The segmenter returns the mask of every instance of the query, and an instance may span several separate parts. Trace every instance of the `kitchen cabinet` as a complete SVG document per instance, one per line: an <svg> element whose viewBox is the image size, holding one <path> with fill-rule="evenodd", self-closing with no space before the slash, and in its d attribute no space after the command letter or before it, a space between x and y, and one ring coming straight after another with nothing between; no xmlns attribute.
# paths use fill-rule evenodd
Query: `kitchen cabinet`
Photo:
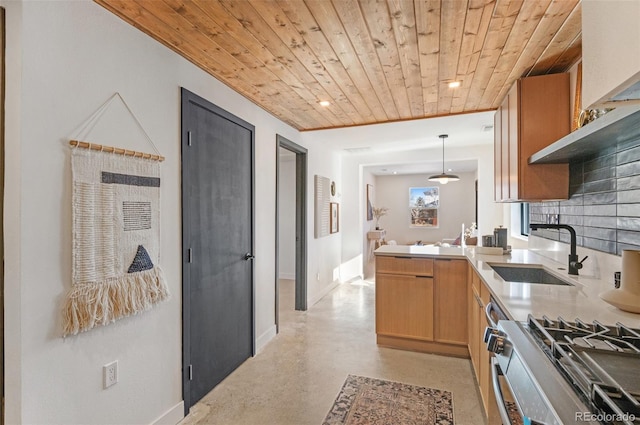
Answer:
<svg viewBox="0 0 640 425"><path fill-rule="evenodd" d="M560 199L567 199L569 194L569 164L527 164L530 156L561 138L570 132L571 109L569 97L569 73L537 76L519 79L510 90L495 114L494 121L494 133L495 201L502 202L536 201Z"/></svg>
<svg viewBox="0 0 640 425"><path fill-rule="evenodd" d="M402 256L376 256L376 325L377 343L382 346L409 350L468 357L467 340L466 294L467 260L438 259Z"/></svg>
<svg viewBox="0 0 640 425"><path fill-rule="evenodd" d="M425 276L409 276L381 274L376 280L376 325L377 333L397 337L418 339L428 341L433 341L433 278Z"/></svg>
<svg viewBox="0 0 640 425"><path fill-rule="evenodd" d="M465 308L467 297L467 260L439 259L435 261L434 274L435 278L434 301L434 339L439 342L466 345L468 340L467 329L467 312Z"/></svg>
<svg viewBox="0 0 640 425"><path fill-rule="evenodd" d="M490 354L485 345L483 338L487 323L485 316L485 308L490 299L490 293L488 288L484 284L471 265L468 265L468 294L467 298L469 315L468 316L468 346L475 375L478 383L485 412L489 418L493 418L497 416L496 401L491 382L491 373Z"/></svg>

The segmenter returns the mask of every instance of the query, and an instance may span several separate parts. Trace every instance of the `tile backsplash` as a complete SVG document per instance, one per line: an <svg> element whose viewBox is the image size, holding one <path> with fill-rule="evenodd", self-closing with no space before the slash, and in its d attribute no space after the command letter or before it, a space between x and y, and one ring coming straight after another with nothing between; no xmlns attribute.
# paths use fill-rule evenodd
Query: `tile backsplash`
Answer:
<svg viewBox="0 0 640 425"><path fill-rule="evenodd" d="M530 223L546 223L546 214L559 214L559 223L571 225L576 231L578 245L584 247L617 255L621 255L623 249L633 249L640 250L640 139L634 139L620 143L616 146L604 149L595 156L570 164L570 199L563 201L530 203ZM553 240L569 243L570 237L568 231L543 229L531 233L534 235Z"/></svg>

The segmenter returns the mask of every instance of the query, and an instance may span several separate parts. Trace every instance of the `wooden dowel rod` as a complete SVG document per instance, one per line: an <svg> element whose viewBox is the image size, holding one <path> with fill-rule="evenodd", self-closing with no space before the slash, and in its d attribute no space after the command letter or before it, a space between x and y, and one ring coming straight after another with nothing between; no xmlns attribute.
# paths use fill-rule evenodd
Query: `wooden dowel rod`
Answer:
<svg viewBox="0 0 640 425"><path fill-rule="evenodd" d="M161 162L165 160L164 156L140 152L138 151L130 150L108 146L86 142L74 140L69 141L70 146L94 150L111 153L121 154L126 156L130 156L160 161Z"/></svg>

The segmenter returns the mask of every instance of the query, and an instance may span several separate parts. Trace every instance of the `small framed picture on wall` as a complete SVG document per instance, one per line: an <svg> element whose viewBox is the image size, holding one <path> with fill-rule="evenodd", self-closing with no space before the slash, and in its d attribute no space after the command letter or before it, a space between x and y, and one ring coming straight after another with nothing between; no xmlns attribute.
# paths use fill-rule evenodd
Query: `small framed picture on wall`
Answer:
<svg viewBox="0 0 640 425"><path fill-rule="evenodd" d="M366 188L366 217L367 221L372 221L374 217L373 216L373 185L367 183Z"/></svg>
<svg viewBox="0 0 640 425"><path fill-rule="evenodd" d="M337 233L339 230L339 204L337 203L331 202L330 205L330 233Z"/></svg>

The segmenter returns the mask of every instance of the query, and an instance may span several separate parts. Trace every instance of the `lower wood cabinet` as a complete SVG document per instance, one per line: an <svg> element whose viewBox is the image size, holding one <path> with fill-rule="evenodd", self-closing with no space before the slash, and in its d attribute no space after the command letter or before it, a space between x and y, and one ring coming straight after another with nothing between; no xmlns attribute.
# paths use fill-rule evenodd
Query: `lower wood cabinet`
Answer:
<svg viewBox="0 0 640 425"><path fill-rule="evenodd" d="M420 276L383 275L376 281L376 329L379 334L391 335L399 337L420 339L429 341L433 341L433 310L434 298L433 277Z"/></svg>
<svg viewBox="0 0 640 425"><path fill-rule="evenodd" d="M467 272L468 262L464 260L450 260L444 259L435 261L434 276L435 280L434 301L434 339L439 342L466 345L468 340L467 319Z"/></svg>
<svg viewBox="0 0 640 425"><path fill-rule="evenodd" d="M452 355L462 357L468 357L467 304L467 260L418 258L408 257L376 256L376 326L377 340L379 345L403 349Z"/></svg>
<svg viewBox="0 0 640 425"><path fill-rule="evenodd" d="M468 346L471 359L476 378L479 385L480 391L485 412L489 418L489 423L492 424L497 416L496 401L491 382L491 371L490 354L486 347L483 339L485 330L488 325L485 316L485 308L490 300L490 293L488 288L484 284L471 265L468 265L468 294L467 298L468 304Z"/></svg>

